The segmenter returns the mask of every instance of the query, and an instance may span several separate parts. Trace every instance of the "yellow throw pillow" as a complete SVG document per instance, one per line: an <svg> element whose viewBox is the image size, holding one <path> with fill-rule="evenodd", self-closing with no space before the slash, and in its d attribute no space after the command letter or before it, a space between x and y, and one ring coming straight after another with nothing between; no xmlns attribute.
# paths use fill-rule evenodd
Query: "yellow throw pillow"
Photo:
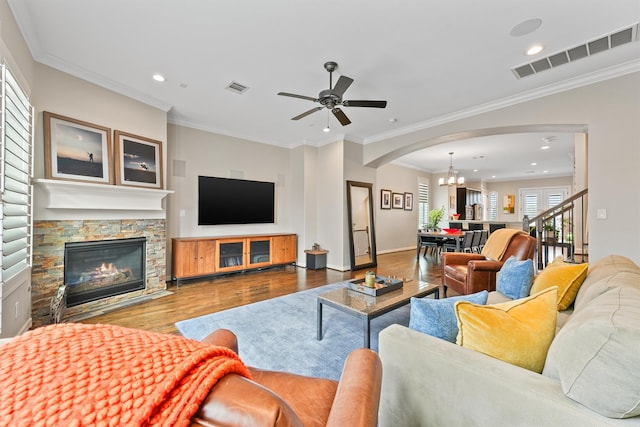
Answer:
<svg viewBox="0 0 640 427"><path fill-rule="evenodd" d="M457 344L518 366L540 373L543 369L548 349L555 335L557 312L557 287L552 287L537 294L525 298L497 304L483 306L464 301L460 301L455 304L455 309L459 331L457 338Z"/></svg>
<svg viewBox="0 0 640 427"><path fill-rule="evenodd" d="M545 289L554 286L558 286L558 293L557 310L562 311L568 309L575 299L580 287L584 281L586 277L588 269L588 263L583 263L579 264L565 263L561 257L558 257L543 270L538 275L534 280L532 287L530 291L530 295L538 293Z"/></svg>

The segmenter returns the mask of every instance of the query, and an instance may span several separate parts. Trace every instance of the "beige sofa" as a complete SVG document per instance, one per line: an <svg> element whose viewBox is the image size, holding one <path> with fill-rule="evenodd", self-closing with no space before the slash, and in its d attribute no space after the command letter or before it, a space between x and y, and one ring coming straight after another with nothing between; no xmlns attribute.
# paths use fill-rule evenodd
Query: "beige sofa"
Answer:
<svg viewBox="0 0 640 427"><path fill-rule="evenodd" d="M558 330L546 357L544 370L539 374L399 325L393 325L380 332L379 351L383 366L382 392L379 418L381 427L430 426L640 426L640 352L640 267L624 256L611 255L591 264L571 310L558 315ZM507 298L493 291L489 298L488 304Z"/></svg>

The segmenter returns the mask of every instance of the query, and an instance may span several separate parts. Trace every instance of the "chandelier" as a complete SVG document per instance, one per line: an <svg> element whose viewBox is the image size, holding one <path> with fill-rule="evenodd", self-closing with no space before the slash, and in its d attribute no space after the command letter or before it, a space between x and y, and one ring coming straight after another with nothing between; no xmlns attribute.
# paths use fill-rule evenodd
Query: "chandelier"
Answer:
<svg viewBox="0 0 640 427"><path fill-rule="evenodd" d="M454 153L449 151L450 159L450 164L447 176L447 180L445 182L445 178L439 178L439 185L442 186L446 185L450 186L455 185L464 185L464 177L457 177L456 171L454 170L453 165L452 157Z"/></svg>

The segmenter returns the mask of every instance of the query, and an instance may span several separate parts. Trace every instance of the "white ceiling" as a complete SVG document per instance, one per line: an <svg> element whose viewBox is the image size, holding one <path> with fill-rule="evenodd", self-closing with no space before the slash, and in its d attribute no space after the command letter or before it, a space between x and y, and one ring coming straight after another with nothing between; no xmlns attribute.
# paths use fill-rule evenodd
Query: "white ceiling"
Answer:
<svg viewBox="0 0 640 427"><path fill-rule="evenodd" d="M534 96L539 90L549 93L640 70L640 44L636 41L519 80L510 69L631 26L640 21L640 0L458 0L454 1L308 0L172 0L8 0L35 60L167 111L169 122L285 147L307 144L316 146L346 138L363 144L416 130L466 111L490 108ZM476 177L529 178L546 170L548 176L572 174L573 134L546 133L469 139L409 154L396 162L432 172L445 172L449 165L448 151L454 151L454 165L468 180L477 166ZM355 80L343 98L388 100L387 109L343 107L352 124L344 127L325 109L295 122L289 119L318 105L307 100L277 96L280 91L315 97L330 84L323 63L335 60L339 65L334 81L342 74ZM522 36L509 35L515 25L537 17L543 23L537 30ZM534 43L544 44L544 52L529 58L523 53ZM233 81L249 87L241 96L225 89ZM554 137L551 150L540 151L541 137ZM152 73L162 73L168 80L162 84L152 81ZM329 120L331 132L321 132Z"/></svg>

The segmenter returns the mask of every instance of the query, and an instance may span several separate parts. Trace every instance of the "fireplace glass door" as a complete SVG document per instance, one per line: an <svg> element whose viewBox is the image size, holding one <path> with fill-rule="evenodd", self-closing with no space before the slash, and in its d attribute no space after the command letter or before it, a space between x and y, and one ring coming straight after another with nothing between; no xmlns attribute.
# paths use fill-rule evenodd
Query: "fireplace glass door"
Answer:
<svg viewBox="0 0 640 427"><path fill-rule="evenodd" d="M72 306L146 288L145 287L145 270L146 238L108 240L84 242L69 242L65 244L64 273L64 282L67 286L67 305Z"/></svg>

